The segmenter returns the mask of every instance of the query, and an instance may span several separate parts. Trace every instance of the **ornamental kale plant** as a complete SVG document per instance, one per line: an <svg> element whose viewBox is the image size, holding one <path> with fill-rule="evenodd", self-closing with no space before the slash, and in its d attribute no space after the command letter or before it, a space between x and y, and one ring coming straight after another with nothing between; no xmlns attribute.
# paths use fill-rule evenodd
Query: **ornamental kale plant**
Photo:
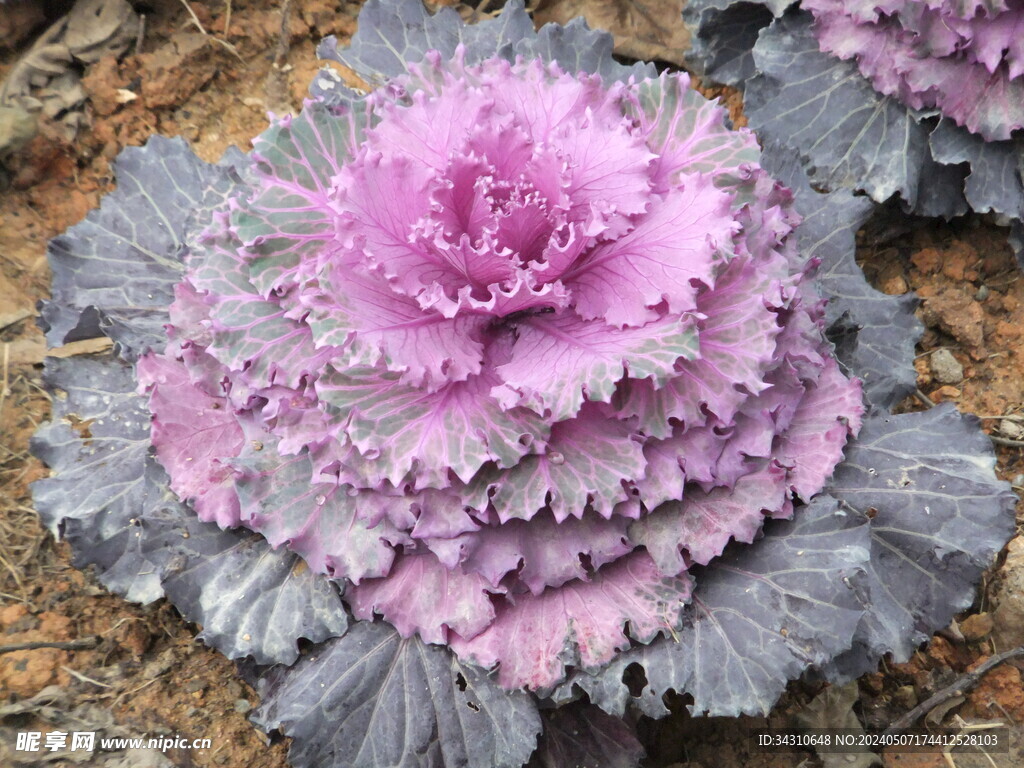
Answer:
<svg viewBox="0 0 1024 768"><path fill-rule="evenodd" d="M323 69L300 116L275 120L247 157L232 151L217 166L201 162L179 141L156 138L118 159L118 188L96 212L50 245L55 290L42 315L52 343L106 334L117 354L48 362L47 382L62 394L33 446L55 473L34 486L39 514L112 589L144 603L165 595L203 629L200 637L245 665L264 700L254 720L291 735L296 766L637 764L643 750L621 716L629 709L660 717L668 689L691 694L697 714L765 713L789 680L809 669L836 681L859 675L888 652L900 659L972 600L974 581L1013 531L1012 494L992 477L993 455L984 435L950 408L893 416L888 409L913 388L913 304L872 291L853 262L853 235L868 207L847 193L819 194L806 184L795 155L762 155L750 132L730 130L723 109L690 89L687 77L614 62L608 38L577 23L534 31L520 3L476 26L403 0L367 3L349 49L327 40L318 54L345 63L377 88L362 96ZM641 690L626 685L627 669L643 669Z"/></svg>
<svg viewBox="0 0 1024 768"><path fill-rule="evenodd" d="M765 516L790 517L793 494L808 500L823 487L862 414L860 387L843 376L822 340L822 308L804 282L786 197L757 166L754 137L726 130L719 109L697 104L684 74L606 87L598 75L566 74L556 63L492 60L468 67L461 47L450 62L435 53L364 100L282 121L255 144L254 191L230 205L196 240L170 310L171 348L138 361L139 382L150 394L154 448L175 492L206 521L251 528L301 555L313 570L351 582L345 598L358 619L380 614L403 634L450 645L463 658L497 670L505 688L547 689L562 680L567 661L596 669L634 641L647 642L677 621L692 588L687 566L716 558L731 538L751 542ZM281 159L277 147L286 136L305 143L306 163ZM716 151L712 162L695 145L703 140ZM696 123L679 119L694 107L702 111Z"/></svg>
<svg viewBox="0 0 1024 768"><path fill-rule="evenodd" d="M896 193L914 213L951 217L972 209L1019 222L1024 216L1024 8L1016 1L888 0L872 3L823 0L804 0L797 11L791 2L724 2L697 0L683 13L696 32L692 61L715 80L744 87L747 116L762 137L790 145L804 157L817 184L862 189L879 203Z"/></svg>
<svg viewBox="0 0 1024 768"><path fill-rule="evenodd" d="M1024 6L1002 0L993 3L946 0L906 0L866 6L852 2L828 2L824 0L804 0L801 5L815 17L815 31L821 48L843 59L855 59L862 74L873 82L875 89L915 109L936 108L947 118L990 141L1007 140L1024 125Z"/></svg>

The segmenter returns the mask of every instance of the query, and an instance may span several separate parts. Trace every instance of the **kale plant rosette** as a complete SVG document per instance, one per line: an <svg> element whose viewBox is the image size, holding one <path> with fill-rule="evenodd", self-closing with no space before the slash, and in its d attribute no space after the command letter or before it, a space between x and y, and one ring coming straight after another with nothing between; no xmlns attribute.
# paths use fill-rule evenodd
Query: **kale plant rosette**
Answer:
<svg viewBox="0 0 1024 768"><path fill-rule="evenodd" d="M1024 211L1024 5L1016 0L957 2L950 0L905 0L864 3L853 0L804 0L798 6L788 0L697 0L688 4L684 14L695 35L690 60L711 79L743 88L749 124L765 139L787 144L802 156L817 185L862 189L879 203L897 194L907 209L919 214L950 217L967 211L990 212L1015 224L1015 246L1023 257L1019 234Z"/></svg>
<svg viewBox="0 0 1024 768"><path fill-rule="evenodd" d="M105 333L117 355L49 361L45 380L60 395L33 448L55 473L33 487L39 513L108 587L142 603L165 595L229 658L252 657L263 702L254 720L294 737L290 758L296 766L636 764L643 752L623 717L628 708L659 717L666 690L690 693L698 714L766 712L789 680L812 668L835 680L857 675L887 652L901 658L972 600L975 581L1013 531L1012 494L993 477L992 449L975 424L947 408L895 416L888 409L912 388L916 324L909 301L880 295L867 285L853 260L853 233L866 215L866 202L810 190L796 161L780 150L764 161L751 134L728 130L723 110L688 88L687 78L614 62L609 37L576 23L534 31L520 4L476 26L405 1L367 4L347 51L328 40L320 48L378 87L368 96L353 93L323 69L301 116L274 121L248 158L232 152L217 166L199 161L181 141L156 138L118 160L118 188L83 222L50 243L54 298L41 311L51 344ZM642 666L646 683L631 693L623 674Z"/></svg>

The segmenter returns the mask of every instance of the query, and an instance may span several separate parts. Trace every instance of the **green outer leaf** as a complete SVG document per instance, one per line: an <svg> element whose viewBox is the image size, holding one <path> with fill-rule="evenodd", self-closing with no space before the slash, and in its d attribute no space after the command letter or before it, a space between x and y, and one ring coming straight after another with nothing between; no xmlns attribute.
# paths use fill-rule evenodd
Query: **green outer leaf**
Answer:
<svg viewBox="0 0 1024 768"><path fill-rule="evenodd" d="M569 516L581 517L588 505L607 518L615 505L630 498L622 483L644 477L647 463L640 443L633 439L633 431L627 423L590 414L584 410L579 418L557 424L552 430L546 453L526 456L510 469L500 472L484 472L473 482L478 485L490 485L494 492L491 500L502 522L515 518L529 519L548 504L559 522Z"/></svg>
<svg viewBox="0 0 1024 768"><path fill-rule="evenodd" d="M264 441L260 452L250 458L237 461L232 465L244 472L236 482L244 523L264 535L274 548L284 546L302 556L312 570L357 583L362 579L380 577L388 574L395 557L394 545L412 545L412 540L383 516L369 513L388 501L371 490L350 496L348 487L312 482L312 463L308 455L281 457L271 441Z"/></svg>
<svg viewBox="0 0 1024 768"><path fill-rule="evenodd" d="M330 413L343 421L348 438L364 455L372 451L383 475L397 486L411 469L429 486L443 488L450 484L446 473L450 470L467 483L487 461L496 461L500 467L515 465L533 446L543 444L551 429L544 420L525 408L502 409L489 395L490 385L480 376L449 384L433 393L401 383L401 374L378 368L354 368L341 372L328 365L327 372L315 383L318 396Z"/></svg>
<svg viewBox="0 0 1024 768"><path fill-rule="evenodd" d="M299 116L282 118L254 140L254 155L258 160L256 168L260 178L253 197L232 213L232 224L251 255L248 259L249 279L264 296L296 271L302 259L311 259L333 243L335 236L334 215L330 205L334 178L346 162L353 158L362 142L370 121L369 112L363 104L333 110L314 102L306 105Z"/></svg>
<svg viewBox="0 0 1024 768"><path fill-rule="evenodd" d="M756 137L747 129L734 130L726 126L728 114L718 101L710 101L691 86L686 74L663 75L659 78L644 80L632 87L640 106L639 113L628 103L625 112L641 121L641 128L647 132L647 146L660 157L654 161L654 176L675 182L683 173L706 173L713 176L718 186L735 184L741 166L758 164L760 152Z"/></svg>

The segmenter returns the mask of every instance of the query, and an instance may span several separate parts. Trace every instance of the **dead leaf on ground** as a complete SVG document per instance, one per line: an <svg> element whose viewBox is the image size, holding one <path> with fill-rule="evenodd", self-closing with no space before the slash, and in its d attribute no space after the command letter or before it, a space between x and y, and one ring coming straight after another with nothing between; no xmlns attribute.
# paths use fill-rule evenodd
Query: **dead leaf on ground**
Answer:
<svg viewBox="0 0 1024 768"><path fill-rule="evenodd" d="M566 24L575 17L583 16L591 28L612 31L616 55L643 61L663 61L680 67L684 66L684 53L689 49L690 37L682 19L683 0L540 0L534 13L534 20L539 25L551 22Z"/></svg>
<svg viewBox="0 0 1024 768"><path fill-rule="evenodd" d="M48 348L44 339L40 333L29 337L22 338L8 344L7 356L10 365L41 363L46 356L65 358L72 356L94 354L106 351L112 347L112 342L109 338L103 337L72 342L59 347ZM0 350L0 361L4 353Z"/></svg>
<svg viewBox="0 0 1024 768"><path fill-rule="evenodd" d="M812 700L794 719L798 727L833 732L840 730L856 734L864 733L864 728L853 709L859 698L858 682L854 681L844 686L830 686ZM881 763L879 756L871 752L839 753L821 751L818 756L825 768L868 768Z"/></svg>

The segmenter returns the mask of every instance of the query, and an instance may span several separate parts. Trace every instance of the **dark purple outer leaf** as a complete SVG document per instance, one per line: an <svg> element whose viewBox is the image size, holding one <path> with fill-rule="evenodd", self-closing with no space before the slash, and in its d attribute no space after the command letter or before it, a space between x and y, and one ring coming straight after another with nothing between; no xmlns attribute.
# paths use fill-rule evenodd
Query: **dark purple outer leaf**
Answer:
<svg viewBox="0 0 1024 768"><path fill-rule="evenodd" d="M747 84L745 94L746 113L752 127L763 139L796 146L814 169L813 179L831 189L857 187L864 189L879 202L898 192L912 207L916 201L921 167L928 155L927 132L904 106L893 100L880 97L858 71L855 62L843 61L821 52L812 31L810 14L801 13L780 18L761 34L754 49L754 59L760 75Z"/></svg>
<svg viewBox="0 0 1024 768"><path fill-rule="evenodd" d="M258 664L291 663L298 659L297 638L305 638L316 642L345 633L349 622L338 594L331 582L310 570L299 556L285 549L273 550L262 536L240 529L222 531L215 524L201 523L192 510L179 506L149 513L143 520L142 550L157 567L166 595L186 618L203 626L199 638L232 659L251 655Z"/></svg>
<svg viewBox="0 0 1024 768"><path fill-rule="evenodd" d="M131 601L145 604L165 595L164 591L154 567L142 550L143 536L140 517L133 510L123 506L118 512L108 509L88 519L67 519L64 524L64 537L69 543L74 554L73 562L76 567L83 568L90 564L95 565L98 579L105 587ZM167 493L168 478L164 469L151 457L147 455L140 484L145 497L145 507L155 508L159 504L167 508L179 506L179 502Z"/></svg>
<svg viewBox="0 0 1024 768"><path fill-rule="evenodd" d="M168 490L166 473L149 453L149 413L144 399L137 393L133 367L111 356L47 360L46 384L67 396L54 398L54 419L39 430L32 443L32 452L54 470L54 475L33 484L34 502L45 524L56 533L63 529L76 554L75 566L96 565L100 582L133 601L150 602L166 593L187 617L204 625L203 639L233 659L251 653L261 664L295 660L299 637L316 642L346 631L347 621L340 598L329 581L315 576L294 553L272 550L261 536L219 529L216 525L200 523L194 512L176 500Z"/></svg>
<svg viewBox="0 0 1024 768"><path fill-rule="evenodd" d="M565 27L549 23L537 34L521 0L509 2L498 17L466 26L452 9L444 7L431 16L420 0L396 0L392 7L382 0L370 0L360 12L357 31L349 47L340 51L335 37L328 37L317 48L318 57L337 61L354 70L368 83L376 85L408 71L408 64L421 62L428 50L438 50L446 58L453 56L459 44L465 46L465 63L472 64L496 56L513 61L517 55L557 63L568 72L582 71L600 74L606 81L625 80L632 74L639 79L656 75L650 64L621 65L612 58L612 37L608 33L590 30L582 19L576 19ZM322 82L314 81L314 91L328 91L330 103L346 98L329 76Z"/></svg>
<svg viewBox="0 0 1024 768"><path fill-rule="evenodd" d="M932 631L947 624L955 613L971 605L978 579L1013 533L1015 497L1008 484L993 477L995 461L990 440L977 428L977 419L960 415L950 404L919 413L875 416L866 420L858 438L846 446L846 461L839 466L827 491L850 507L871 515L871 558L865 584L868 611L858 628L854 649L824 668L828 676L846 680L873 669L880 655L891 652L898 662L908 659L916 645L927 640Z"/></svg>
<svg viewBox="0 0 1024 768"><path fill-rule="evenodd" d="M692 30L690 50L687 54L687 58L701 74L715 81L733 86L741 86L757 74L752 52L760 31L771 23L774 17L770 9L759 3L739 2L722 4L706 0L685 3L683 18Z"/></svg>
<svg viewBox="0 0 1024 768"><path fill-rule="evenodd" d="M632 729L622 719L609 715L596 706L575 701L556 709L544 710L541 714L544 730L537 750L526 768L635 768L644 755L644 750Z"/></svg>
<svg viewBox="0 0 1024 768"><path fill-rule="evenodd" d="M685 11L687 21L691 22L699 17L702 21L706 18L713 18L714 15L737 5L737 0L693 0L693 2L688 2ZM757 0L757 4L769 10L773 17L777 18L783 15L787 8L794 4L797 0Z"/></svg>
<svg viewBox="0 0 1024 768"><path fill-rule="evenodd" d="M951 218L965 214L971 208L964 193L965 180L970 170L966 164L957 164L949 165L938 162L930 152L921 167L916 203L910 212L921 216ZM903 209L909 209L908 205L902 204ZM929 149L934 150L933 145L929 144Z"/></svg>
<svg viewBox="0 0 1024 768"><path fill-rule="evenodd" d="M50 344L56 347L70 340L105 334L117 343L120 353L130 361L151 348L161 349L167 341L164 329L173 287L181 278L184 233L202 213L222 203L228 190L236 186L238 179L232 167L207 164L194 155L184 140L153 136L143 148L127 148L116 160L117 189L103 199L100 209L92 210L85 220L49 242L48 255L53 276L52 299L43 303L41 322Z"/></svg>
<svg viewBox="0 0 1024 768"><path fill-rule="evenodd" d="M95 563L100 583L136 602L149 603L164 595L153 566L140 552L138 518L145 509L162 503L167 495L165 471L149 455L149 415L142 398L136 394L133 367L113 358L45 359L44 382L50 391L66 394L54 397L52 420L44 425L31 440L32 453L53 469L54 474L33 484L34 503L43 523L57 536L63 529L74 551L76 568Z"/></svg>
<svg viewBox="0 0 1024 768"><path fill-rule="evenodd" d="M853 375L861 379L865 398L873 406L888 409L914 391L917 376L913 367L915 345L924 329L913 313L918 301L912 296L888 296L870 287L855 259L855 233L867 218L872 208L871 202L844 190L823 194L812 189L801 167L796 152L775 143L765 145L761 166L793 191L796 210L805 218L797 229L799 252L807 258L822 261L816 278L819 289L828 298L827 321L835 332L845 335L837 339L837 356Z"/></svg>
<svg viewBox="0 0 1024 768"><path fill-rule="evenodd" d="M634 75L638 81L658 74L653 65L648 63L637 63L631 66L620 65L612 56L613 40L611 35L604 31L590 30L582 18L575 18L565 27L555 24L544 25L535 38L526 38L515 45L515 53L527 58L538 57L547 62L557 62L566 72L584 72L600 74L606 84L615 80L624 81Z"/></svg>
<svg viewBox="0 0 1024 768"><path fill-rule="evenodd" d="M350 105L362 98L364 94L345 85L341 77L334 68L324 65L319 71L309 86L309 93L313 100L331 108L346 105Z"/></svg>
<svg viewBox="0 0 1024 768"><path fill-rule="evenodd" d="M371 85L379 85L391 78L408 72L408 64L421 62L427 51L438 50L445 58L451 58L460 43L466 47L466 62L471 64L496 55L512 60L512 47L522 39L535 37L532 23L520 0L509 2L499 16L473 25L464 25L457 13L450 8L441 8L434 15L428 12L421 0L399 0L390 3L379 0L370 0L360 11L357 31L348 47L339 50L336 38L329 36L317 48L317 57L337 61L352 69Z"/></svg>
<svg viewBox="0 0 1024 768"><path fill-rule="evenodd" d="M1021 139L990 142L931 113L917 112L878 92L859 72L855 61L843 61L819 50L809 15L796 12L783 16L789 3L778 0L697 0L688 3L683 15L692 32L693 43L687 58L695 69L711 79L745 89L747 116L763 140L785 143L799 152L814 180L823 187L863 189L879 203L898 191L908 209L919 215L951 218L972 209L1017 218L1024 216L1024 150Z"/></svg>
<svg viewBox="0 0 1024 768"><path fill-rule="evenodd" d="M966 179L964 190L968 202L975 211L984 212L992 211L1017 218L1024 218L1024 181L1021 174L1024 161L1024 137L1013 141L985 142L979 135L974 134L946 119L942 119L930 136L931 152L937 161L948 165L962 163L970 163L970 173Z"/></svg>
<svg viewBox="0 0 1024 768"><path fill-rule="evenodd" d="M356 622L345 635L318 648L289 669L272 671L258 689L264 701L252 719L265 730L277 728L294 739L288 759L295 768L380 768L384 766L463 766L467 768L517 768L526 762L536 745L541 723L533 699L525 693L504 691L484 672L461 663L448 649L423 643L416 637L405 639L384 622Z"/></svg>
<svg viewBox="0 0 1024 768"><path fill-rule="evenodd" d="M869 541L867 517L845 511L835 499L821 494L799 512L794 521L767 523L765 538L752 545L733 548L696 576L697 586L676 639L665 637L623 653L595 675L579 672L555 693L556 700L573 700L576 686L589 694L592 702L611 714L622 715L631 696L622 676L632 663L643 667L648 681L636 702L644 713L655 718L668 714L661 697L669 688L694 696L693 712L715 715L761 714L769 710L789 681L811 665L821 665L848 648L863 611L854 586L868 559Z"/></svg>

